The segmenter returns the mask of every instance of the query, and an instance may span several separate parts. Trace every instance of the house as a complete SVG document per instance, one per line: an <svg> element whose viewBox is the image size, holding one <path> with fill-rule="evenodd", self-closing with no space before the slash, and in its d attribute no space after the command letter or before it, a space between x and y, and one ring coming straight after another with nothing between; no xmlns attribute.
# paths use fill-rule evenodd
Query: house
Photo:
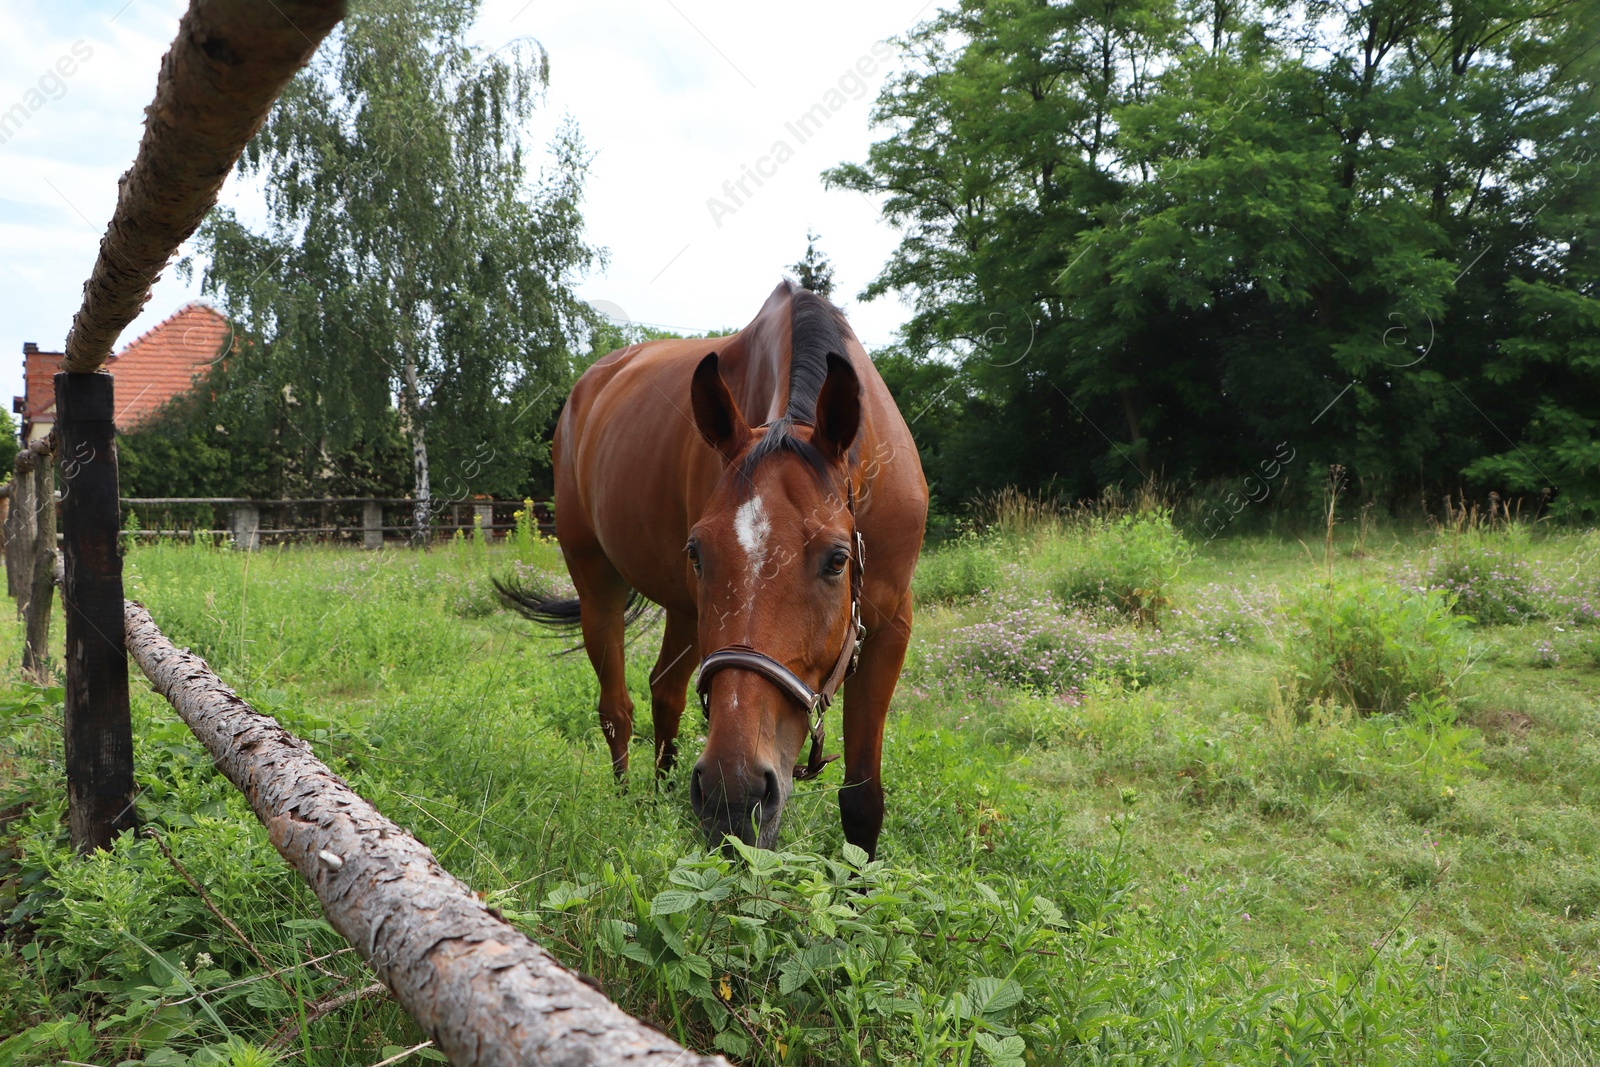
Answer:
<svg viewBox="0 0 1600 1067"><path fill-rule="evenodd" d="M206 304L192 301L108 359L104 368L115 377L115 428L126 433L173 398L187 392L226 351L233 336L228 319ZM21 437L26 444L50 434L55 420L54 378L64 353L41 351L35 342L24 343L25 396L14 397L12 410L21 416Z"/></svg>

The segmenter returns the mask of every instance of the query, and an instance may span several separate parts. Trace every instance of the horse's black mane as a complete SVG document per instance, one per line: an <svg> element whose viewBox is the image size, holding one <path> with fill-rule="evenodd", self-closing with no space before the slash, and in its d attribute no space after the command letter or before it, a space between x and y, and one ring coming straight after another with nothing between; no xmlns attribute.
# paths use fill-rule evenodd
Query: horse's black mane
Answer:
<svg viewBox="0 0 1600 1067"><path fill-rule="evenodd" d="M850 330L842 312L824 297L789 283L791 295L791 358L788 399L785 418L810 425L827 371L827 355L831 352L846 357L844 334Z"/></svg>
<svg viewBox="0 0 1600 1067"><path fill-rule="evenodd" d="M750 448L740 460L739 469L744 485L751 486L751 475L764 459L779 452L789 452L803 459L820 481L826 484L830 474L828 460L811 443L793 434L795 425L812 425L817 402L827 371L827 357L830 352L846 357L844 338L850 329L841 310L825 298L786 279L791 301L791 328L789 394L784 416L768 425L767 433Z"/></svg>

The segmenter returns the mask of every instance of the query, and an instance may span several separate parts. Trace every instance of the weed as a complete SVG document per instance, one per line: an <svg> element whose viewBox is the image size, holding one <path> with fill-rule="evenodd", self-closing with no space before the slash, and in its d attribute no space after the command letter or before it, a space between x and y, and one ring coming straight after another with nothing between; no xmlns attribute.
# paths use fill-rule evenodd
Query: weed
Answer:
<svg viewBox="0 0 1600 1067"><path fill-rule="evenodd" d="M1400 592L1388 583L1368 579L1331 586L1320 583L1301 592L1290 608L1291 628L1284 644L1284 655L1305 692L1311 697L1336 701L1366 714L1399 712L1416 700L1449 696L1470 666L1461 630L1464 619L1451 613L1452 600L1440 591Z"/></svg>
<svg viewBox="0 0 1600 1067"><path fill-rule="evenodd" d="M1192 554L1192 548L1173 524L1168 508L1138 513L1125 513L1113 519L1095 518L1052 545L1045 562L1052 575L1051 589L1062 602L1070 605L1111 608L1142 625L1154 626L1171 601L1167 594L1180 569Z"/></svg>
<svg viewBox="0 0 1600 1067"><path fill-rule="evenodd" d="M258 708L275 716L488 901L621 1003L682 1041L751 1064L949 1062L969 1064L1587 1062L1600 1038L1600 917L1596 916L1600 818L1584 800L1600 790L1600 699L1563 609L1518 627L1470 630L1442 593L1411 592L1377 573L1440 543L1381 546L1330 530L1314 587L1295 547L1265 539L1216 540L1165 584L1164 632L1105 604L1066 610L1051 588L1069 554L1136 512L1058 511L1026 536L975 535L999 573L972 592L925 603L888 725L883 776L890 795L881 853L871 865L840 840L836 777L795 787L780 852L707 853L683 796L700 724L686 716L681 763L659 788L646 757L619 791L594 719L592 672L503 612L459 609L488 574L511 569L569 593L548 538L429 552L281 549L250 556L193 546L134 546L126 562L129 585L178 643L194 646ZM0 701L0 1064L75 1062L260 1067L275 1056L311 1067L386 1059L425 1040L395 1003L339 997L372 982L227 782L159 698L134 687L138 807L207 900L147 836L85 861L71 854L62 825L59 690L10 687ZM1593 540L1551 538L1519 549L1540 574L1570 574L1561 596L1581 593ZM629 691L645 702L656 650L644 639L627 650ZM1530 671L1527 648L1545 639L1564 653L1554 668ZM1467 631L1489 652L1465 674ZM0 618L0 654L21 644Z"/></svg>
<svg viewBox="0 0 1600 1067"><path fill-rule="evenodd" d="M923 555L917 565L912 584L913 595L918 603L946 603L973 598L997 588L1001 577L1001 566L994 542L969 532Z"/></svg>

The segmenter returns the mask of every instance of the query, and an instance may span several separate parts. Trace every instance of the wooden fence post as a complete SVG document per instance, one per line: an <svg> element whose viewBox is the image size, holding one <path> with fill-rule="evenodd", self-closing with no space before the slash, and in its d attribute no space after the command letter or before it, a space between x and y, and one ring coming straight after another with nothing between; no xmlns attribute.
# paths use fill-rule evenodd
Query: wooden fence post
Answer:
<svg viewBox="0 0 1600 1067"><path fill-rule="evenodd" d="M109 847L115 835L135 825L132 737L124 615L117 458L115 441L113 379L108 373L59 373L54 376L59 438L56 451L65 483L62 504L65 566L62 590L65 618L66 689L64 727L70 839L80 852Z"/></svg>
<svg viewBox="0 0 1600 1067"><path fill-rule="evenodd" d="M230 510L228 524L234 548L241 551L258 551L260 546L260 509L258 504L240 504Z"/></svg>
<svg viewBox="0 0 1600 1067"><path fill-rule="evenodd" d="M14 599L18 596L15 578L17 565L16 560L18 538L19 510L18 501L20 500L17 476L13 473L11 480L6 486L8 507L4 521L5 540L4 549L4 561L7 577L7 595Z"/></svg>
<svg viewBox="0 0 1600 1067"><path fill-rule="evenodd" d="M383 548L383 507L379 501L369 500L362 503L362 528L363 549L376 550Z"/></svg>
<svg viewBox="0 0 1600 1067"><path fill-rule="evenodd" d="M45 670L48 654L49 625L54 596L57 529L55 490L55 467L48 455L41 455L36 463L32 476L34 506L36 511L34 545L31 552L32 574L19 574L18 580L28 591L25 632L26 640L22 662L23 671L33 675L41 685L47 681Z"/></svg>
<svg viewBox="0 0 1600 1067"><path fill-rule="evenodd" d="M12 553L8 561L8 592L14 598L18 620L25 618L27 602L31 592L32 552L34 547L37 515L33 502L34 481L32 472L38 456L26 449L18 453L14 463L14 517L11 535Z"/></svg>

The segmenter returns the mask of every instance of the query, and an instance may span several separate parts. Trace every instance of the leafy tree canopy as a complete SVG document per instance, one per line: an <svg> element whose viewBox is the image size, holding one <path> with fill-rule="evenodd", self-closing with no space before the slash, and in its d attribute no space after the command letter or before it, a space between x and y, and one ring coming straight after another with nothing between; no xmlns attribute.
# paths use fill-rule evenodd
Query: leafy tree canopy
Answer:
<svg viewBox="0 0 1600 1067"><path fill-rule="evenodd" d="M802 287L825 297L830 297L834 286L833 266L826 254L817 246L821 236L808 230L806 253L801 259L787 268L794 273L796 279Z"/></svg>
<svg viewBox="0 0 1600 1067"><path fill-rule="evenodd" d="M240 330L239 344L217 388L214 414L196 414L199 434L227 433L229 443L268 440L293 457L292 470L337 492L353 492L364 478L351 456L382 457L401 434L411 454L411 490L424 501L437 480L449 495L470 492L510 495L523 492L548 460L544 430L581 363L576 354L598 320L572 293L571 282L603 257L583 239L580 205L587 155L572 124L562 127L538 181L530 183L525 128L548 80L548 61L538 44L524 40L487 55L463 42L477 11L477 0L365 0L286 92L240 162L266 189L267 223L258 231L225 209L213 213L201 230L205 291L216 295Z"/></svg>
<svg viewBox="0 0 1600 1067"><path fill-rule="evenodd" d="M1182 482L1236 481L1287 441L1305 467L1341 461L1371 497L1395 501L1466 485L1511 494L1556 493L1556 506L1577 514L1600 509L1594 431L1600 419L1598 310L1595 2L1412 0L1289 3L1212 0L966 0L915 29L903 42L911 62L879 98L874 119L889 130L863 161L828 171L828 182L880 196L903 240L863 298L900 293L913 303L903 358L959 369L959 389L945 394L930 473L945 504L1007 483L1087 495L1108 484L1158 476Z"/></svg>

